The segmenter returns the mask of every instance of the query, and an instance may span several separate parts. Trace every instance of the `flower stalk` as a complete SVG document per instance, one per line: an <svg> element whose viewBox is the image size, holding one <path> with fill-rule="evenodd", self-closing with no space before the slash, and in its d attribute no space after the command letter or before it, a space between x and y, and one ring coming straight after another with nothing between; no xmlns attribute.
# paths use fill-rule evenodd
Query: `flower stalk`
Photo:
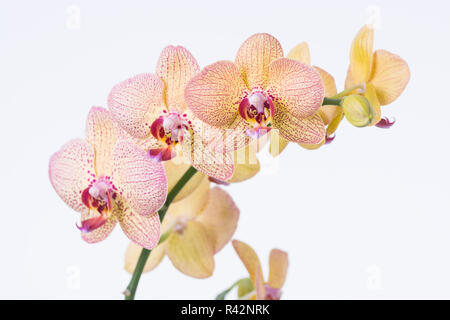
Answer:
<svg viewBox="0 0 450 320"><path fill-rule="evenodd" d="M124 292L125 300L134 300L135 295L144 267L151 252L151 250L143 249L142 250L129 284ZM167 211L170 205L174 199L191 178L194 176L197 171L192 165L184 174L173 188L168 194L166 201L158 212L161 222L162 222ZM160 243L168 238L163 235L160 240Z"/></svg>

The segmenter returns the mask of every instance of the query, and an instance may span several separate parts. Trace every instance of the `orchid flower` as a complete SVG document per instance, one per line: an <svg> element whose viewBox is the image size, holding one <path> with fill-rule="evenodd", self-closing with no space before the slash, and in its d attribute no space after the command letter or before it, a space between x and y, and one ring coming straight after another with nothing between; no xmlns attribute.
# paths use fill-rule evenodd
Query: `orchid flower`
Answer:
<svg viewBox="0 0 450 320"><path fill-rule="evenodd" d="M214 152L207 146L213 138L215 130L198 119L193 113L186 109L186 104L184 100L184 92L186 84L200 69L198 63L189 51L182 47L169 46L164 48L159 58L156 69L156 74L141 74L117 84L112 90L108 99L108 106L113 116L121 128L140 142L139 143L148 153L151 158L158 161L168 161L176 156L180 156L177 162L191 165L204 174L225 181L233 175L233 162L229 153L221 152Z"/></svg>
<svg viewBox="0 0 450 320"><path fill-rule="evenodd" d="M331 136L337 128L337 125L332 125L332 120L342 113L342 109L338 106L326 105L319 108L318 112L325 126L327 126L326 137ZM295 60L308 65L311 65L311 58L309 46L306 42L302 42L295 47L288 53L287 58ZM323 84L325 97L331 97L337 94L336 84L333 76L321 68L314 66L313 67L319 74ZM272 156L276 156L285 149L289 142L278 135L275 132L271 134L271 143L270 152ZM300 146L307 149L312 150L319 148L326 142L326 138L318 144L307 144L299 143ZM277 147L273 147L277 143Z"/></svg>
<svg viewBox="0 0 450 320"><path fill-rule="evenodd" d="M150 249L157 245L160 237L160 224L159 217L155 212L164 204L167 194L167 183L163 166L150 160L146 153L132 142L119 139L120 134L113 122L108 110L98 107L93 107L88 116L86 131L86 140L76 139L69 142L51 157L49 167L50 180L55 190L65 203L81 214L81 226L78 226L83 240L89 243L94 243L104 240L111 232L118 221L129 240L145 248Z"/></svg>
<svg viewBox="0 0 450 320"><path fill-rule="evenodd" d="M182 273L195 278L206 278L212 275L214 268L214 255L221 250L234 234L239 216L239 210L230 196L223 190L217 187L210 189L210 182L205 176L199 187L186 198L175 203L170 206L162 223L162 231L166 240L151 251L143 272L149 272L159 265L166 254L175 267ZM130 243L126 254L125 269L132 274L134 270L142 248L134 243Z"/></svg>
<svg viewBox="0 0 450 320"><path fill-rule="evenodd" d="M279 300L282 294L281 290L285 282L288 268L288 254L282 250L276 249L271 250L269 258L269 277L267 282L265 282L262 272L261 264L255 251L248 245L243 242L237 240L233 240L232 243L235 250L250 275L251 285L245 290L239 289L239 295L241 299L245 298L260 300ZM238 283L246 283L241 281Z"/></svg>
<svg viewBox="0 0 450 320"><path fill-rule="evenodd" d="M365 91L364 96L368 99L372 106L375 113L370 125L374 126L381 121L381 107L392 103L399 97L406 87L410 79L410 71L407 62L398 56L385 50L379 50L373 51L374 37L374 31L372 25L365 25L357 34L352 43L350 53L350 64L347 75L345 86L346 89L358 88ZM388 127L393 124L385 118L384 123L389 123L390 125L380 127Z"/></svg>
<svg viewBox="0 0 450 320"><path fill-rule="evenodd" d="M249 143L249 138L258 138L267 133L273 128L278 129L280 136L289 141L307 144L318 144L324 139L325 133L323 122L316 112L321 105L324 97L324 88L318 72L304 63L283 57L283 51L279 41L269 34L255 34L246 40L239 49L234 63L230 61L220 61L206 67L198 74L191 79L186 88L186 102L189 108L199 119L216 128L228 130L228 137L225 141L225 145L221 144L216 145L217 150L231 151L242 148Z"/></svg>

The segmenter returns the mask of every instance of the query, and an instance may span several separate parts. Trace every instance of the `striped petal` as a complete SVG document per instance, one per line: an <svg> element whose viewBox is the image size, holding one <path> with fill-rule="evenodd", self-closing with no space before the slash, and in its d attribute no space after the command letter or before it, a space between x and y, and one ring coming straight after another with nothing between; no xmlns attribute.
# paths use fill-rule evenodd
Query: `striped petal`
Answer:
<svg viewBox="0 0 450 320"><path fill-rule="evenodd" d="M99 177L104 176L111 176L112 170L112 157L114 146L118 139L117 130L111 115L108 110L100 107L92 107L89 113L86 126L86 139L88 143L94 147L95 153L95 166L96 172Z"/></svg>
<svg viewBox="0 0 450 320"><path fill-rule="evenodd" d="M287 58L291 59L296 60L305 64L309 65L311 64L310 51L309 46L306 42L302 42L295 47L288 53Z"/></svg>
<svg viewBox="0 0 450 320"><path fill-rule="evenodd" d="M209 196L200 216L198 217L197 221L201 223L206 229L214 240L214 249L216 253L222 249L230 240L236 230L239 217L239 210L230 195L225 191L217 187L215 187L209 191Z"/></svg>
<svg viewBox="0 0 450 320"><path fill-rule="evenodd" d="M213 151L202 139L198 134L192 134L191 137L186 137L182 144L183 152L183 157L190 162L192 166L204 174L219 180L225 181L232 177L234 167L232 157L230 153L222 153Z"/></svg>
<svg viewBox="0 0 450 320"><path fill-rule="evenodd" d="M270 66L270 81L267 90L274 98L276 102L283 105L286 110L293 116L299 119L305 118L311 116L318 110L322 103L324 96L324 88L319 73L312 67L294 60L282 58L272 62Z"/></svg>
<svg viewBox="0 0 450 320"><path fill-rule="evenodd" d="M214 241L209 234L207 230L203 227L201 223L194 221L188 221L185 228L182 232L172 232L168 239L166 241L166 252L175 267L181 272L189 276L196 278L206 278L212 276L214 269Z"/></svg>
<svg viewBox="0 0 450 320"><path fill-rule="evenodd" d="M146 216L141 215L134 212L129 208L128 204L124 203L123 211L121 213L117 214L117 218L123 231L128 238L135 243L140 246L149 250L154 248L158 244L160 237L160 220L158 214L156 213Z"/></svg>
<svg viewBox="0 0 450 320"><path fill-rule="evenodd" d="M242 261L249 274L253 284L255 285L257 283L256 281L257 277L259 282L265 283L263 277L261 273L261 265L258 257L256 253L250 246L245 243L238 240L232 240L232 244L241 261ZM259 273L257 272L259 268Z"/></svg>
<svg viewBox="0 0 450 320"><path fill-rule="evenodd" d="M110 216L103 225L96 229L89 232L81 232L81 236L84 241L88 243L96 243L102 241L108 237L109 235L114 229L117 223L117 219L113 216ZM83 222L84 218L85 220L86 214L83 214L81 219Z"/></svg>
<svg viewBox="0 0 450 320"><path fill-rule="evenodd" d="M229 126L234 120L238 113L238 107L246 93L246 87L240 75L237 67L233 62L227 61L220 61L204 68L201 72L191 79L186 88L185 97L188 108L201 120L212 126L219 127Z"/></svg>
<svg viewBox="0 0 450 320"><path fill-rule="evenodd" d="M150 133L150 127L154 120L158 118L164 108L163 94L164 84L155 74L139 74L116 85L112 90L108 98L108 106L114 118L123 129L133 136L139 138L146 138Z"/></svg>
<svg viewBox="0 0 450 320"><path fill-rule="evenodd" d="M374 32L372 25L365 25L358 33L354 39L351 46L350 53L350 65L349 72L351 73L352 83L355 85L366 83L369 79L371 72L373 60L373 54Z"/></svg>
<svg viewBox="0 0 450 320"><path fill-rule="evenodd" d="M165 103L169 110L181 112L186 109L186 105L184 95L186 86L190 79L200 71L200 68L196 60L188 50L181 46L167 46L162 51L157 64L156 73L163 81L165 85L164 94Z"/></svg>
<svg viewBox="0 0 450 320"><path fill-rule="evenodd" d="M133 242L130 242L126 252L125 261L125 270L132 274L134 271L138 260L143 248ZM163 259L165 255L165 248L164 244L157 246L153 248L148 258L143 270L143 273L149 272L158 266Z"/></svg>
<svg viewBox="0 0 450 320"><path fill-rule="evenodd" d="M311 117L300 120L294 117L293 117L280 106L279 105L276 109L273 120L274 129L275 128L279 130L279 135L286 140L306 144L317 144L321 143L325 136L325 128L322 119L317 113Z"/></svg>
<svg viewBox="0 0 450 320"><path fill-rule="evenodd" d="M86 208L81 199L82 192L90 185L91 181L95 176L94 171L94 160L95 156L94 149L85 141L81 139L77 139L71 141L66 144L57 152L51 158L49 164L49 177L53 187L57 193L65 203L78 212L84 212Z"/></svg>
<svg viewBox="0 0 450 320"><path fill-rule="evenodd" d="M376 89L377 96L381 105L387 105L395 101L399 97L406 87L410 79L410 72L407 62L400 57L385 50L377 50L374 54L374 63L372 76L370 82Z"/></svg>
<svg viewBox="0 0 450 320"><path fill-rule="evenodd" d="M241 75L249 89L265 89L269 81L269 64L273 61L284 56L282 48L278 40L272 36L266 33L259 33L248 38L241 46L238 51L235 61L239 69Z"/></svg>
<svg viewBox="0 0 450 320"><path fill-rule="evenodd" d="M120 140L115 146L113 158L113 182L126 202L131 206L131 210L140 215L150 215L159 210L166 200L167 192L167 181L162 163L152 161L145 151L129 141Z"/></svg>
<svg viewBox="0 0 450 320"><path fill-rule="evenodd" d="M269 260L269 274L268 285L273 288L277 289L281 289L285 282L287 273L288 265L288 254L281 250L277 249L273 249L270 253Z"/></svg>
<svg viewBox="0 0 450 320"><path fill-rule="evenodd" d="M167 178L168 184L168 191L170 192L175 185L189 168L191 163L185 163L183 157L176 157L172 160L163 162L163 164ZM191 194L201 183L204 178L204 176L201 172L197 172L187 183L181 190L178 194L173 201L173 203L181 200L185 198Z"/></svg>

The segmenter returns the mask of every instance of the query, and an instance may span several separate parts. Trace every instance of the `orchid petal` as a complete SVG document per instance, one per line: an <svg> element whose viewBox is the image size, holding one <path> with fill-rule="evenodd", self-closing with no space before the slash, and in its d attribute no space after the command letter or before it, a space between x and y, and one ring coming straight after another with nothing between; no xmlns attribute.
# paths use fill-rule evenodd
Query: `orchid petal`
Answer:
<svg viewBox="0 0 450 320"><path fill-rule="evenodd" d="M175 267L181 272L195 278L206 278L212 276L214 269L214 241L201 223L194 221L188 221L184 229L180 232L176 231L172 232L168 239L166 241L166 252Z"/></svg>
<svg viewBox="0 0 450 320"><path fill-rule="evenodd" d="M322 103L324 98L324 88L319 73L312 67L294 60L282 58L272 62L269 69L270 73L270 81L267 90L271 96L273 96L276 102L283 105L286 110L293 116L299 119L305 118L311 116L318 110Z"/></svg>
<svg viewBox="0 0 450 320"><path fill-rule="evenodd" d="M323 83L324 87L324 92L326 97L331 97L336 95L337 93L336 85L333 76L324 70L318 67L313 67L318 71ZM319 108L318 112L322 119L325 125L329 125L339 112L342 108L340 106L332 105L324 105Z"/></svg>
<svg viewBox="0 0 450 320"><path fill-rule="evenodd" d="M304 42L302 42L295 47L288 53L287 58L299 61L300 62L310 65L311 64L310 51L308 43Z"/></svg>
<svg viewBox="0 0 450 320"><path fill-rule="evenodd" d="M277 289L281 289L285 282L287 273L288 265L288 254L284 251L278 249L274 249L270 252L269 261L269 274L268 285L273 288Z"/></svg>
<svg viewBox="0 0 450 320"><path fill-rule="evenodd" d="M382 115L380 102L379 102L376 91L375 87L370 83L366 85L366 89L364 95L370 103L372 107L373 111L373 116L370 124L368 125L372 126L376 125L380 120Z"/></svg>
<svg viewBox="0 0 450 320"><path fill-rule="evenodd" d="M280 106L277 106L273 121L274 127L279 130L279 135L289 141L307 144L317 144L321 143L325 136L325 128L322 119L317 113L311 117L300 120L294 117L293 117Z"/></svg>
<svg viewBox="0 0 450 320"><path fill-rule="evenodd" d="M239 69L241 75L249 89L265 89L269 81L269 66L271 62L279 58L283 57L283 50L278 40L274 37L266 33L258 33L248 38L241 46L238 51L235 61Z"/></svg>
<svg viewBox="0 0 450 320"><path fill-rule="evenodd" d="M135 137L142 139L148 137L150 131L150 127L154 120L158 118L164 108L163 95L164 84L155 74L139 74L116 85L112 90L108 98L108 106L114 118L122 128Z"/></svg>
<svg viewBox="0 0 450 320"><path fill-rule="evenodd" d="M114 146L118 139L117 130L116 126L113 121L112 117L108 110L100 107L92 107L89 113L86 126L86 141L95 148L95 168L98 176L110 176L112 172L112 157Z"/></svg>
<svg viewBox="0 0 450 320"><path fill-rule="evenodd" d="M184 96L186 86L190 79L200 71L200 68L196 60L188 50L181 46L167 46L162 51L157 64L156 70L156 74L162 79L165 84L164 95L166 106L172 111L183 112L186 108Z"/></svg>
<svg viewBox="0 0 450 320"><path fill-rule="evenodd" d="M238 240L232 240L232 244L236 252L243 263L249 274L253 284L256 285L256 278L263 283L265 282L261 273L261 265L258 257L256 253L250 246L245 243ZM258 273L258 268L260 272Z"/></svg>
<svg viewBox="0 0 450 320"><path fill-rule="evenodd" d="M117 219L113 216L109 216L103 225L89 232L82 232L81 235L82 239L88 243L96 243L106 239L113 230L115 227L117 223ZM86 219L87 215L83 213L81 221L82 219L82 221Z"/></svg>
<svg viewBox="0 0 450 320"><path fill-rule="evenodd" d="M113 179L115 186L120 192L122 196L134 212L141 215L150 215L159 210L166 200L167 192L167 181L162 163L152 161L145 151L129 141L120 140L116 145L114 150L113 161L114 164Z"/></svg>
<svg viewBox="0 0 450 320"><path fill-rule="evenodd" d="M265 287L262 273L261 266L257 266L256 271L254 287L255 286L256 295L255 298L257 300L265 300L266 295L266 291Z"/></svg>
<svg viewBox="0 0 450 320"><path fill-rule="evenodd" d="M373 54L374 32L372 25L365 25L358 33L354 39L351 46L350 55L350 63L349 72L351 75L351 81L353 85L357 85L362 84L368 82L371 72L373 60Z"/></svg>
<svg viewBox="0 0 450 320"><path fill-rule="evenodd" d="M274 157L276 157L283 152L289 143L289 141L280 136L279 131L280 130L271 130L270 137L270 145L269 150L270 154Z"/></svg>
<svg viewBox="0 0 450 320"><path fill-rule="evenodd" d="M373 84L376 89L377 96L382 106L383 105L387 105L395 101L399 97L406 87L410 79L410 71L407 62L400 57L385 50L377 50L374 54L374 60L373 71L370 83Z"/></svg>
<svg viewBox="0 0 450 320"><path fill-rule="evenodd" d="M239 217L239 210L230 195L225 191L217 187L210 189L208 198L200 216L198 217L197 221L201 223L205 227L209 234L214 240L214 249L216 253L222 249L230 240L236 230Z"/></svg>
<svg viewBox="0 0 450 320"><path fill-rule="evenodd" d="M183 163L183 157L177 157L170 161L167 161L163 163L168 182L168 191L170 192L176 184L185 173L189 169L190 165L189 163ZM187 183L181 190L171 203L174 203L183 199L190 195L202 183L204 176L201 172L197 172Z"/></svg>
<svg viewBox="0 0 450 320"><path fill-rule="evenodd" d="M248 145L246 147L239 150L235 151L233 155L234 161L234 172L232 177L227 182L236 183L245 181L256 175L260 170L260 164L258 158L255 156L259 149L259 144L265 144L266 140L266 135L261 138L253 141Z"/></svg>
<svg viewBox="0 0 450 320"><path fill-rule="evenodd" d="M88 187L95 176L94 169L94 161L95 157L94 148L85 141L81 139L77 139L71 141L66 144L57 152L51 158L49 164L49 174L50 180L56 192L67 205L79 212L84 212L86 208L81 199L82 192Z"/></svg>
<svg viewBox="0 0 450 320"><path fill-rule="evenodd" d="M151 215L144 216L134 212L130 208L127 203L123 203L122 211L117 214L117 218L125 235L136 244L149 250L154 248L158 244L160 237L160 220L158 215L156 212Z"/></svg>
<svg viewBox="0 0 450 320"><path fill-rule="evenodd" d="M125 261L125 270L131 274L134 272L138 260L143 248L133 242L130 242L126 252ZM147 260L143 270L143 273L149 272L158 266L163 259L165 255L165 248L164 244L157 246L153 248Z"/></svg>
<svg viewBox="0 0 450 320"><path fill-rule="evenodd" d="M246 87L240 75L237 67L233 62L227 61L220 61L204 68L201 72L191 79L186 88L185 97L188 108L201 120L212 126L219 127L227 126L233 122L238 113L238 105L244 97L246 93Z"/></svg>

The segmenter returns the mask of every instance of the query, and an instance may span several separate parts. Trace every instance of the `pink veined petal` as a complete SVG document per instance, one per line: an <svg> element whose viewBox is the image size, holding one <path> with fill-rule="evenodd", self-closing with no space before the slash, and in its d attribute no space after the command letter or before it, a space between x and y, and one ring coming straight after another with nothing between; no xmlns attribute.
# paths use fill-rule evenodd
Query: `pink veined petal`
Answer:
<svg viewBox="0 0 450 320"><path fill-rule="evenodd" d="M156 73L163 81L165 85L164 96L167 107L172 111L182 112L186 109L186 105L184 97L185 88L190 79L200 71L200 68L196 60L188 50L181 46L167 46L162 51L157 64Z"/></svg>
<svg viewBox="0 0 450 320"><path fill-rule="evenodd" d="M139 74L116 85L112 90L108 98L108 106L111 113L120 126L131 135L138 138L145 138L149 135L151 123L160 115L161 111L165 109L163 101L163 92L164 86L162 81L154 74Z"/></svg>
<svg viewBox="0 0 450 320"><path fill-rule="evenodd" d="M96 243L102 241L108 237L115 227L117 223L117 219L112 215L111 215L102 226L90 232L84 233L86 232L81 232L81 236L84 241L88 243ZM86 214L82 214L82 221L86 218Z"/></svg>
<svg viewBox="0 0 450 320"><path fill-rule="evenodd" d="M213 151L202 139L200 135L193 133L185 139L182 144L183 155L186 160L190 162L193 167L208 176L224 181L229 179L233 175L234 169L234 165L231 153L222 153Z"/></svg>
<svg viewBox="0 0 450 320"><path fill-rule="evenodd" d="M311 117L300 120L291 116L281 105L276 105L275 112L273 119L273 124L274 128L279 130L279 135L283 138L289 141L305 144L319 144L325 139L325 127L319 114L316 114Z"/></svg>
<svg viewBox="0 0 450 320"><path fill-rule="evenodd" d="M246 87L240 75L237 67L233 62L227 61L220 61L204 68L201 72L191 79L186 88L185 97L188 108L201 120L212 126L219 127L229 126L234 120L238 113L238 106L246 94Z"/></svg>
<svg viewBox="0 0 450 320"><path fill-rule="evenodd" d="M278 40L274 37L266 33L258 33L248 38L241 46L238 51L235 62L238 67L242 77L246 83L249 89L265 89L269 80L269 64L273 61L284 56L282 48Z"/></svg>
<svg viewBox="0 0 450 320"><path fill-rule="evenodd" d="M124 206L123 211L117 214L117 217L122 229L128 238L136 244L140 246L149 250L157 246L160 238L160 220L157 213L150 214L152 215L143 216L132 211L125 202Z"/></svg>
<svg viewBox="0 0 450 320"><path fill-rule="evenodd" d="M312 67L297 61L285 58L281 58L272 62L269 68L270 76L270 81L266 91L279 103L283 105L288 112L293 116L299 119L305 118L313 115L320 107L324 98L324 87L319 73Z"/></svg>
<svg viewBox="0 0 450 320"><path fill-rule="evenodd" d="M117 133L117 129L114 123L111 115L108 110L100 107L92 107L89 113L86 126L86 139L88 143L94 147L95 153L95 168L98 176L110 176L112 172L112 155L114 146L118 139Z"/></svg>
<svg viewBox="0 0 450 320"><path fill-rule="evenodd" d="M86 208L81 199L82 192L90 185L91 181L95 176L94 169L94 149L85 141L81 139L77 139L71 141L66 144L57 152L51 158L49 164L49 178L55 190L64 202L78 212L84 212Z"/></svg>
<svg viewBox="0 0 450 320"><path fill-rule="evenodd" d="M113 160L113 176L112 180L124 199L129 205L132 211L141 215L150 215L159 210L166 200L167 194L167 181L163 167L160 162L154 162L145 151L129 141L120 140L115 146Z"/></svg>

